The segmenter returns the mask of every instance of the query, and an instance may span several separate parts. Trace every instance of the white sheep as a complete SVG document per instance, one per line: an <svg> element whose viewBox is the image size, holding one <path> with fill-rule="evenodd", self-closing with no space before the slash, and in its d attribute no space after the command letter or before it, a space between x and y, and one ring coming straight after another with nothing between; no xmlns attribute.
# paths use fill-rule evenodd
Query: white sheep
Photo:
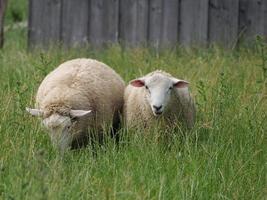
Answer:
<svg viewBox="0 0 267 200"><path fill-rule="evenodd" d="M124 95L124 114L126 125L130 127L150 126L154 122L159 122L159 119L164 119L168 125L175 124L178 122L183 122L188 128L192 128L194 124L195 120L195 105L191 96L190 97L188 86L190 84L186 81L177 79L173 77L169 74L160 70L152 72L143 77L130 81L130 84L126 87Z"/></svg>
<svg viewBox="0 0 267 200"><path fill-rule="evenodd" d="M119 121L120 115L123 105L123 94L125 86L124 82L120 76L112 69L103 63L90 59L80 58L82 59L74 59L63 63L53 71L46 76L39 87L36 98L36 109L26 108L32 115L42 117L42 122L49 132L50 137L54 145L58 147L61 152L63 152L70 147L82 145L88 141L91 132L98 133L97 137L101 137L104 128L109 128L113 125L115 126Z"/></svg>

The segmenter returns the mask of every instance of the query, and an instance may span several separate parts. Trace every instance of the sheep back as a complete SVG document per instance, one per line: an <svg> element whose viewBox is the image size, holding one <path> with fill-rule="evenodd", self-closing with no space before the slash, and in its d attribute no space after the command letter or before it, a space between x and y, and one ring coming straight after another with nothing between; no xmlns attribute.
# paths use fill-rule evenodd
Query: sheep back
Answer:
<svg viewBox="0 0 267 200"><path fill-rule="evenodd" d="M67 113L71 109L91 110L94 117L90 116L88 123L89 126L93 126L97 129L101 128L105 124L110 125L115 119L113 118L116 113L121 110L123 103L124 82L116 72L105 64L95 60L82 58L68 61L62 64L52 72L48 74L39 87L36 98L36 107L45 111L45 115L48 116L54 112L58 112L61 114Z"/></svg>

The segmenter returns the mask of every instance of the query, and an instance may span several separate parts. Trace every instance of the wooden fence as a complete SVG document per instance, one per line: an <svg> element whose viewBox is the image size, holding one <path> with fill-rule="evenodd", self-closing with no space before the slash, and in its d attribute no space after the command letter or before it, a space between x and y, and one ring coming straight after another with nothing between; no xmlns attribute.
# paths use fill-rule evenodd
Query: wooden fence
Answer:
<svg viewBox="0 0 267 200"><path fill-rule="evenodd" d="M241 38L250 39L257 35L267 36L267 0L30 0L29 7L29 46L45 46L56 42L68 46L74 46L88 44L98 47L102 46L107 43L113 43L122 42L130 46L136 46L146 44L156 47L170 47L178 43L185 46L192 45L204 45L215 42L230 47L236 44Z"/></svg>

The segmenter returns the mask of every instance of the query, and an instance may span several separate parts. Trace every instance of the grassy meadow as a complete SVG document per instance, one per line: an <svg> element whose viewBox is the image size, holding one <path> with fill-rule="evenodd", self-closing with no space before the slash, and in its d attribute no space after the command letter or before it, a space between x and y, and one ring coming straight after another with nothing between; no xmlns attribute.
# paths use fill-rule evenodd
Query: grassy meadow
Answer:
<svg viewBox="0 0 267 200"><path fill-rule="evenodd" d="M180 48L158 52L144 48L125 50L116 45L100 51L94 51L90 49L75 49L65 50L54 47L46 51L39 50L27 51L26 28L12 26L15 20L12 12L21 13L21 21L25 20L24 6L9 6L6 23L11 27L6 32L6 44L0 52L0 199L163 199L226 199L267 199L267 173L266 169L267 147L267 95L266 76L263 69L267 66L267 48L265 44L258 41L258 45L253 45L249 48L244 46L234 50L225 50L216 46L204 49L198 48L186 49ZM48 135L41 126L40 121L25 112L25 107L34 105L34 97L40 83L47 73L66 60L79 57L94 58L104 62L113 68L123 77L126 82L156 69L163 69L177 77L190 81L190 88L197 105L197 121L193 130L184 132L157 130L132 130L120 129L122 137L119 146L111 139L107 139L105 146L97 149L97 156L94 156L90 147L79 150L67 152L62 159L53 148ZM168 133L171 137L168 143L158 139Z"/></svg>

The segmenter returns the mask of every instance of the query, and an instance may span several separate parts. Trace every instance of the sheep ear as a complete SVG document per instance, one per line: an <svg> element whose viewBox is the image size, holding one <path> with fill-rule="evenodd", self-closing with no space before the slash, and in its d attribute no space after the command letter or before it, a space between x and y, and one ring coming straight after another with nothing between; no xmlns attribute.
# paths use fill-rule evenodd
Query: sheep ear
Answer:
<svg viewBox="0 0 267 200"><path fill-rule="evenodd" d="M31 115L40 117L41 116L43 115L43 111L42 111L39 109L33 109L26 107L26 111L30 113Z"/></svg>
<svg viewBox="0 0 267 200"><path fill-rule="evenodd" d="M146 84L145 83L143 80L139 79L135 79L135 80L130 81L130 85L131 85L135 87L142 87Z"/></svg>
<svg viewBox="0 0 267 200"><path fill-rule="evenodd" d="M84 110L71 110L70 112L70 116L74 118L75 117L81 117L86 115L90 113L91 113L92 110L86 110L88 111Z"/></svg>
<svg viewBox="0 0 267 200"><path fill-rule="evenodd" d="M176 79L178 78L174 78L172 79L173 83L173 87L180 88L187 88L189 84L189 82L184 80Z"/></svg>
<svg viewBox="0 0 267 200"><path fill-rule="evenodd" d="M187 88L189 84L190 83L184 80L175 79L174 77L173 82L173 86L177 88Z"/></svg>

